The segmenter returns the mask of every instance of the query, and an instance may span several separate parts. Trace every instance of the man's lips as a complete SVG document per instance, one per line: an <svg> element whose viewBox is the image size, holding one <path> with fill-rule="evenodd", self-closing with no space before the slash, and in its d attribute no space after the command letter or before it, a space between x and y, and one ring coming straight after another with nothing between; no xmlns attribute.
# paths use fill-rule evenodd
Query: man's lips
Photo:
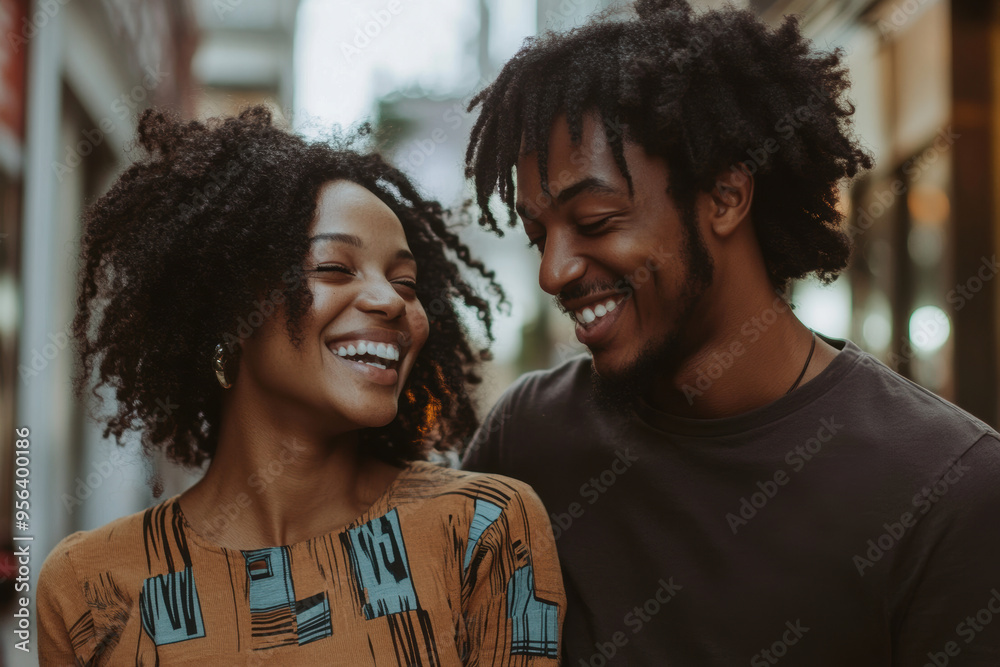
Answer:
<svg viewBox="0 0 1000 667"><path fill-rule="evenodd" d="M613 292L591 297L561 302L562 307L578 325L588 327L613 312L627 298L627 293Z"/></svg>
<svg viewBox="0 0 1000 667"><path fill-rule="evenodd" d="M581 343L591 348L598 346L609 339L613 333L615 324L627 308L629 299L627 295L619 295L610 301L600 300L593 306L586 306L576 311L571 311L571 315L576 323L575 333Z"/></svg>

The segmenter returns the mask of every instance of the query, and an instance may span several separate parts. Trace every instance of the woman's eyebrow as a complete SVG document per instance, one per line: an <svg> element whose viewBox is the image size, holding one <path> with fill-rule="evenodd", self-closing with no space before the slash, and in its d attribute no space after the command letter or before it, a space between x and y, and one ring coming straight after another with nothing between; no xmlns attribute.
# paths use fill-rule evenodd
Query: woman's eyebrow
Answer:
<svg viewBox="0 0 1000 667"><path fill-rule="evenodd" d="M355 235L346 233L322 233L309 238L310 242L322 241L331 242L338 242L347 244L357 248L362 249L366 247L364 241L359 237ZM396 252L395 258L400 260L417 261L411 251L405 248L402 248Z"/></svg>
<svg viewBox="0 0 1000 667"><path fill-rule="evenodd" d="M356 235L344 233L322 233L309 238L310 242L321 241L339 242L347 244L360 249L364 249L365 245L362 239Z"/></svg>

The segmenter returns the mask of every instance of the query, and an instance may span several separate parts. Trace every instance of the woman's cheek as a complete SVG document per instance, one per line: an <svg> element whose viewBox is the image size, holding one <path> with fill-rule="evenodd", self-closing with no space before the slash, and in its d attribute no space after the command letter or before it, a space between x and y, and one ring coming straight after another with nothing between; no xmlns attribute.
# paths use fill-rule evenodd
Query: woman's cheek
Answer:
<svg viewBox="0 0 1000 667"><path fill-rule="evenodd" d="M406 364L400 371L405 374L401 379L400 386L407 381L426 342L429 334L429 323L422 305L416 301L416 307L408 310L408 340L403 342L408 348Z"/></svg>
<svg viewBox="0 0 1000 667"><path fill-rule="evenodd" d="M414 319L411 323L413 349L418 353L428 339L430 327L427 315L422 304L418 301L413 314Z"/></svg>

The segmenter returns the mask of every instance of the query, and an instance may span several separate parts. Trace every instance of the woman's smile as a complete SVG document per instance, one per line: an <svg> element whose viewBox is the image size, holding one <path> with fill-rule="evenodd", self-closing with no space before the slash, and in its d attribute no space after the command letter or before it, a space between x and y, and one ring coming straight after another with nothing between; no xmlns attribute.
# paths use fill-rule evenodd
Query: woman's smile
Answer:
<svg viewBox="0 0 1000 667"><path fill-rule="evenodd" d="M398 370L407 353L408 346L404 342L408 336L402 332L386 329L364 329L333 338L327 342L327 348L340 360L365 379L380 385L391 386L397 384L399 377Z"/></svg>

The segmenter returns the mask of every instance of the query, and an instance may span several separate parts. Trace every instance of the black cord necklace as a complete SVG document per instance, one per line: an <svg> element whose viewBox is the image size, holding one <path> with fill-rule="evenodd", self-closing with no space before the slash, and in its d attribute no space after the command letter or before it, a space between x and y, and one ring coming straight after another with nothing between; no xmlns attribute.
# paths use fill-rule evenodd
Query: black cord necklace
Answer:
<svg viewBox="0 0 1000 667"><path fill-rule="evenodd" d="M792 391L797 387L804 376L811 360L816 344L816 337L815 332L812 332L811 340L812 339L811 347L805 363L797 379L788 391L786 391L786 395Z"/></svg>

